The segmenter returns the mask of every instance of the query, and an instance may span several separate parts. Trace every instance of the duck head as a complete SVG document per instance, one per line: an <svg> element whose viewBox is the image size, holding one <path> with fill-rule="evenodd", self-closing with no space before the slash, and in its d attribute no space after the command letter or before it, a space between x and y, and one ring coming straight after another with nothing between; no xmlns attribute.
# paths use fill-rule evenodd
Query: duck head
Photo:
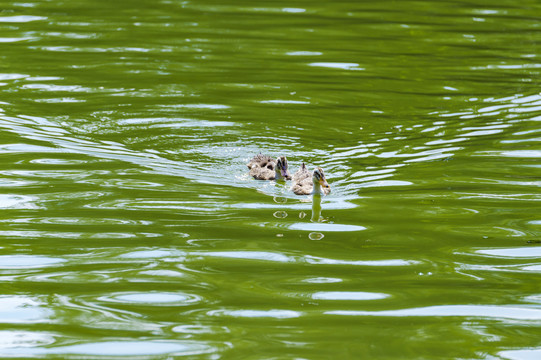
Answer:
<svg viewBox="0 0 541 360"><path fill-rule="evenodd" d="M313 172L313 179L312 177L313 184L313 193L316 194L321 194L321 188L325 189L329 194L331 190L330 186L327 181L324 174L323 169L319 167L317 167Z"/></svg>
<svg viewBox="0 0 541 360"><path fill-rule="evenodd" d="M284 179L288 179L292 178L288 170L288 165L287 158L284 156L280 156L282 157L278 157L275 168L275 172L276 178L277 180Z"/></svg>

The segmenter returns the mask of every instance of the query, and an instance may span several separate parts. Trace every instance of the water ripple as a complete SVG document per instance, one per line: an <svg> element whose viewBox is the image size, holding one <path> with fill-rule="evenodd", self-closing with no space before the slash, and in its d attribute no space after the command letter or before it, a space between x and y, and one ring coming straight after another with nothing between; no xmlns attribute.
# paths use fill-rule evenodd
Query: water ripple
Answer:
<svg viewBox="0 0 541 360"><path fill-rule="evenodd" d="M208 312L208 316L225 316L239 318L265 318L284 319L297 318L302 316L302 312L289 310L283 310L273 309L271 310L213 310Z"/></svg>
<svg viewBox="0 0 541 360"><path fill-rule="evenodd" d="M314 231L342 232L346 232L361 231L366 230L366 227L358 225L352 225L329 223L294 223L289 225L289 229L293 230Z"/></svg>
<svg viewBox="0 0 541 360"><path fill-rule="evenodd" d="M23 23L42 20L46 20L47 18L42 16L22 15L15 15L13 16L0 16L0 23Z"/></svg>
<svg viewBox="0 0 541 360"><path fill-rule="evenodd" d="M33 196L20 195L16 195L0 194L0 208L7 209L37 209L41 207L37 204L38 198ZM28 185L29 183L25 181L24 185ZM22 185L19 181L19 185Z"/></svg>
<svg viewBox="0 0 541 360"><path fill-rule="evenodd" d="M51 320L52 312L45 307L43 302L24 296L12 296L4 295L0 297L0 323L8 323L12 324L25 323L32 323L47 322Z"/></svg>
<svg viewBox="0 0 541 360"><path fill-rule="evenodd" d="M310 295L313 300L350 300L354 301L377 300L388 298L389 296L388 294L380 293L376 293L356 291L318 291Z"/></svg>
<svg viewBox="0 0 541 360"><path fill-rule="evenodd" d="M145 341L115 341L93 342L73 345L69 345L50 347L32 347L28 346L22 347L15 347L0 349L0 355L7 356L28 356L51 355L58 355L69 356L69 355L118 357L145 356L157 356L161 355L182 356L192 356L216 352L217 348L203 342L190 341L186 340L178 341L147 340Z"/></svg>
<svg viewBox="0 0 541 360"><path fill-rule="evenodd" d="M51 334L43 332L22 331L6 330L0 330L0 355L4 349L23 348L42 346L45 346L53 344L57 335L58 334Z"/></svg>
<svg viewBox="0 0 541 360"><path fill-rule="evenodd" d="M283 254L259 251L222 251L220 252L193 252L192 255L226 258L253 260L260 260L273 262L292 263L304 263L322 265L338 265L371 266L410 266L416 264L418 262L399 259L377 260L352 260L325 258L307 255L303 256L288 256Z"/></svg>
<svg viewBox="0 0 541 360"><path fill-rule="evenodd" d="M311 63L307 64L310 66L317 67L323 67L336 69L349 70L365 70L364 68L360 67L358 63L351 63L331 62L313 62L315 63Z"/></svg>
<svg viewBox="0 0 541 360"><path fill-rule="evenodd" d="M541 320L541 309L532 306L500 305L496 306L490 305L446 305L442 306L433 306L398 310L376 311L335 310L327 311L325 313L331 315L358 316L372 316L395 317L445 317L449 316L454 317L481 318L507 319L529 321L536 322Z"/></svg>
<svg viewBox="0 0 541 360"><path fill-rule="evenodd" d="M513 360L538 360L541 356L541 349L537 348L532 349L510 350L501 351L497 354L504 359Z"/></svg>
<svg viewBox="0 0 541 360"><path fill-rule="evenodd" d="M61 258L57 258L44 256L30 255L0 255L0 269L26 269L41 268L54 265L65 262L66 260Z"/></svg>
<svg viewBox="0 0 541 360"><path fill-rule="evenodd" d="M173 293L156 292L140 293L133 292L129 293L117 293L109 296L101 297L97 300L108 302L131 304L143 304L155 306L165 305L168 306L184 306L196 304L201 301L200 297L196 295L177 292Z"/></svg>
<svg viewBox="0 0 541 360"><path fill-rule="evenodd" d="M519 248L501 248L481 249L476 251L477 254L489 256L493 257L514 258L541 258L541 247L523 247Z"/></svg>

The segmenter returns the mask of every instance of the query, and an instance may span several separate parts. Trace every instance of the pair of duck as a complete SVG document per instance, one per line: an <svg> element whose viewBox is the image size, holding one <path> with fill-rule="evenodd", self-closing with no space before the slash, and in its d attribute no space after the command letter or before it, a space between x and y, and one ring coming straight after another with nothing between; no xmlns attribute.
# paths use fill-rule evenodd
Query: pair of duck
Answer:
<svg viewBox="0 0 541 360"><path fill-rule="evenodd" d="M250 175L258 180L292 180L293 182L291 189L296 195L318 195L330 193L330 187L326 180L323 170L318 166L311 173L303 162L298 171L292 177L288 170L288 163L286 157L282 156L275 159L266 155L258 154L252 158L247 165L250 170Z"/></svg>

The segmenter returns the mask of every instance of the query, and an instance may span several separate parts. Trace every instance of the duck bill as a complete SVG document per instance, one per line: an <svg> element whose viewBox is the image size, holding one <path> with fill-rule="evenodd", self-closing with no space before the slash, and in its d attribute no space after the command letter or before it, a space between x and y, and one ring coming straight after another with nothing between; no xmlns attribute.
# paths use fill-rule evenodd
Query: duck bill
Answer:
<svg viewBox="0 0 541 360"><path fill-rule="evenodd" d="M330 185L327 183L326 179L322 178L320 180L319 178L319 183L323 189L324 189L330 193L331 191Z"/></svg>
<svg viewBox="0 0 541 360"><path fill-rule="evenodd" d="M287 179L291 177L291 176L288 170L286 169L280 169L280 173L283 178Z"/></svg>

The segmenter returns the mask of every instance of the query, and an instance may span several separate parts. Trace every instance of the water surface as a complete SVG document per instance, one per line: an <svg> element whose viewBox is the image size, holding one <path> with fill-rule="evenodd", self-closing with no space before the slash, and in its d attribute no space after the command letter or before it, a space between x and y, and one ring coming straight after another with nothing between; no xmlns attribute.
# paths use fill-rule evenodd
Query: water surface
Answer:
<svg viewBox="0 0 541 360"><path fill-rule="evenodd" d="M469 1L290 2L142 1L6 2L0 11L0 210L0 277L4 290L0 296L0 356L43 358L134 358L269 359L274 358L343 359L534 359L541 353L540 232L541 107L539 41L541 5L536 1ZM293 195L286 184L255 181L248 176L245 163L257 152L287 156L293 171L302 163L323 167L333 191L314 212L310 198Z"/></svg>

